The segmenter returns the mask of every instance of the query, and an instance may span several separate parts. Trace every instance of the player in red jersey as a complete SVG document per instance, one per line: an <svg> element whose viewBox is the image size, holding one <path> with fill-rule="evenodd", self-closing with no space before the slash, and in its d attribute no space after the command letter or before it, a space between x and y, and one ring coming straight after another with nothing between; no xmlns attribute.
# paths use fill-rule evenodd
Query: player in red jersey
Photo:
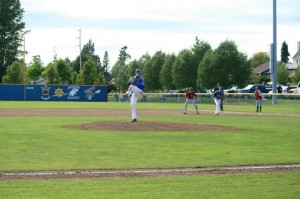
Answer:
<svg viewBox="0 0 300 199"><path fill-rule="evenodd" d="M198 107L196 101L196 95L194 91L193 92L193 88L189 88L189 89L185 94L186 100L184 110L184 114L188 113L187 112L187 108L189 103L192 103L194 106L196 110L196 113L199 114Z"/></svg>

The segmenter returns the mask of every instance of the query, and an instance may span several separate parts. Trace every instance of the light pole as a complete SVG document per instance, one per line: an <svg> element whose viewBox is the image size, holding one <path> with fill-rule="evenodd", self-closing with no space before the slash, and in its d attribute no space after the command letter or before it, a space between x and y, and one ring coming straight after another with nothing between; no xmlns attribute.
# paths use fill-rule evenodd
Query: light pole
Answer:
<svg viewBox="0 0 300 199"><path fill-rule="evenodd" d="M272 92L273 94L277 93L277 83L278 79L277 68L277 22L276 5L276 0L273 0L273 50L271 60L272 58L272 74L273 72L272 79ZM272 97L272 104L277 104L277 97L278 96L274 95Z"/></svg>
<svg viewBox="0 0 300 199"><path fill-rule="evenodd" d="M21 75L20 79L22 85L23 82L24 86L24 101L26 101L26 65L25 58L27 51L26 53L25 46L25 35L29 33L32 30L28 30L24 31L22 35L23 39L23 44L22 59L22 65L21 63L22 70L20 70L20 75Z"/></svg>

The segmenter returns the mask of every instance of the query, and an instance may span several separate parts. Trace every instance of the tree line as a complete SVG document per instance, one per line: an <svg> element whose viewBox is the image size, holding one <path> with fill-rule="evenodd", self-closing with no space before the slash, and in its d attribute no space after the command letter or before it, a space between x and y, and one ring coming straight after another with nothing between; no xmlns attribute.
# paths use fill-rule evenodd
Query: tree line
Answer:
<svg viewBox="0 0 300 199"><path fill-rule="evenodd" d="M248 59L246 54L238 51L238 46L234 41L228 40L224 41L214 50L208 42L199 40L196 36L194 45L189 49L183 49L177 54L169 54L158 50L154 55L144 54L138 59L131 60L127 46L123 46L120 50L118 59L110 69L109 56L106 50L102 62L99 55L95 53L95 45L91 39L84 45L80 55L74 60L58 58L54 56L53 61L44 66L39 55L34 56L31 62L24 68L25 64L19 50L22 45L22 34L26 24L22 20L24 11L21 7L19 0L7 0L0 3L0 51L1 55L0 60L0 81L4 83L34 83L41 78L44 78L47 84L73 84L96 85L109 85L109 90L117 90L121 91L127 89L127 81L133 75L136 68L140 68L143 72L147 92L165 91L173 89L178 90L190 87L197 89L214 87L218 81L225 88L234 86L242 87L250 83L261 83L270 81L267 76L257 76L253 71L254 68L270 60L268 52L258 52ZM300 79L300 66L291 80L289 78L289 72L285 66L288 61L289 52L287 44L283 42L281 50L281 60L278 64L278 82L283 85L289 81L298 82Z"/></svg>

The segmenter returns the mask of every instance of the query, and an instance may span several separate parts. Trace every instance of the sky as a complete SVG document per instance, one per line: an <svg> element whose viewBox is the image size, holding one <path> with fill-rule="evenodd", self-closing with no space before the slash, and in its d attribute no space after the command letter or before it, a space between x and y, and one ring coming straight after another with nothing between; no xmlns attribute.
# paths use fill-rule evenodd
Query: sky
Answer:
<svg viewBox="0 0 300 199"><path fill-rule="evenodd" d="M153 0L86 0L82 1L74 0L20 0L24 13L23 20L26 25L24 30L31 30L25 36L26 63L31 62L34 55L40 55L42 61L45 65L52 61L55 54L60 58L74 60L79 54L79 43L82 47L91 39L95 45L95 52L103 62L104 52L108 52L111 67L117 61L120 49L127 45L127 51L131 56L131 60L138 59L147 53L152 56L156 52L160 50L169 54L173 53L177 54L184 49L190 49L195 43L196 35L200 40L208 42L214 50L225 40L235 41L239 51L246 54L249 58L258 52L270 52L270 45L273 41L273 0ZM288 45L288 49L291 55L290 60L297 50L297 41L300 41L300 0L277 0L277 59L280 60L280 50L284 40Z"/></svg>

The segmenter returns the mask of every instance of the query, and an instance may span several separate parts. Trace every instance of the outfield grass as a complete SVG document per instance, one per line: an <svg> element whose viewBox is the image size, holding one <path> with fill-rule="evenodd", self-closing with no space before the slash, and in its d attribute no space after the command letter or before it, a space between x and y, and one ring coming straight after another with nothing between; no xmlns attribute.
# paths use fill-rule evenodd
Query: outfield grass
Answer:
<svg viewBox="0 0 300 199"><path fill-rule="evenodd" d="M277 117L252 117L228 116L224 117L202 116L197 117L190 115L180 115L171 117L159 116L152 117L148 116L141 119L146 120L151 120L187 123L219 125L234 127L240 129L232 132L228 131L160 132L135 132L93 131L69 129L62 128L63 125L84 123L96 121L115 120L126 120L126 117L116 117L110 118L102 117L0 117L1 134L0 145L0 170L41 170L49 169L53 170L68 169L110 169L133 168L163 168L225 166L242 165L281 164L300 162L300 152L299 131L300 127L299 118Z"/></svg>
<svg viewBox="0 0 300 199"><path fill-rule="evenodd" d="M200 167L223 166L250 165L280 164L300 163L300 128L299 117L242 116L184 115L179 114L172 116L143 116L141 120L164 121L169 122L220 125L239 129L232 131L152 132L127 132L74 130L62 128L63 125L112 120L128 120L128 117L115 116L111 117L28 117L0 117L0 171L37 170L103 169L158 168ZM18 180L0 181L0 198L87 198L128 198L298 198L300 188L300 172L288 172L286 173L235 174L209 176L162 177L154 178L133 178L48 180ZM42 102L0 102L0 109L21 108L83 108L128 109L130 103ZM158 103L139 103L137 109L174 109L182 111L184 104ZM286 105L285 108L273 106L264 108L265 112L274 113L288 113L299 114L300 110ZM228 105L225 110L245 112L253 111L254 106ZM201 109L214 110L214 105L200 105Z"/></svg>
<svg viewBox="0 0 300 199"><path fill-rule="evenodd" d="M34 101L17 101L0 101L0 109L15 109L13 108L22 109L54 109L52 108L59 109L63 108L70 109L107 109L129 109L129 102L56 102ZM290 100L283 100L276 104L271 104L269 99L268 103L264 102L262 111L265 113L275 113L296 114L300 114L300 101ZM179 110L183 111L184 106L184 102L180 103L148 103L150 102L143 103L139 102L136 109L164 109ZM252 99L251 103L240 103L234 104L225 102L224 106L224 110L227 111L250 112L255 112L256 108L254 103ZM215 105L210 98L211 103L197 103L200 110L215 110ZM190 104L188 108L194 110L194 106Z"/></svg>
<svg viewBox="0 0 300 199"><path fill-rule="evenodd" d="M286 172L284 173L271 173L216 175L206 176L182 176L166 177L144 178L111 178L89 179L75 179L43 180L16 180L0 181L0 197L3 198L51 198L55 199L66 198L78 199L87 198L118 198L122 199L135 198L144 199L155 198L159 199L163 198L172 199L203 199L207 198L236 199L294 199L299 198L300 192L300 172Z"/></svg>

